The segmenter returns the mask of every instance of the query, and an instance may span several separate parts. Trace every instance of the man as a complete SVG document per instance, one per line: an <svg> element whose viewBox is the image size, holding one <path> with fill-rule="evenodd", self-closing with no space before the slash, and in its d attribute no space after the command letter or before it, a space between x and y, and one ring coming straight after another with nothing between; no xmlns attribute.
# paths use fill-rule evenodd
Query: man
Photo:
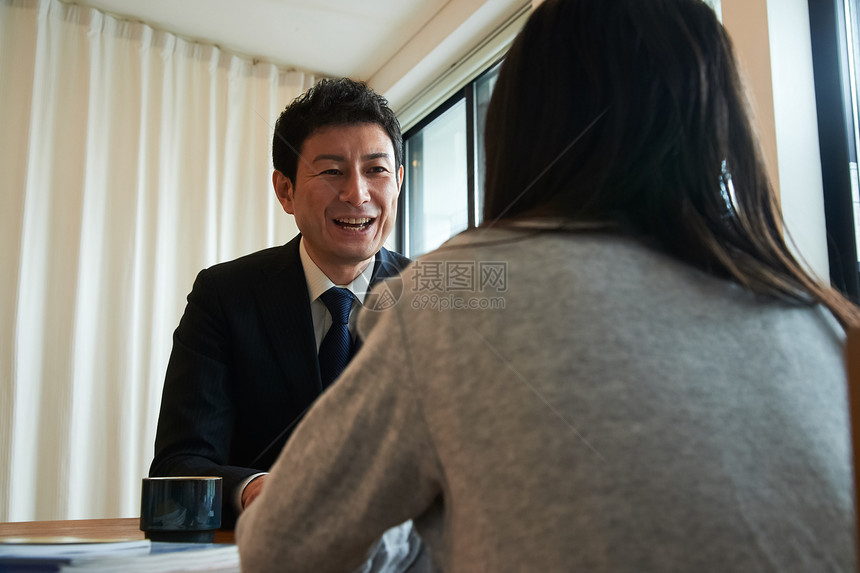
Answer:
<svg viewBox="0 0 860 573"><path fill-rule="evenodd" d="M286 213L293 214L301 234L283 246L267 249L200 271L189 296L186 310L174 335L174 343L165 380L151 475L214 475L223 477L223 526L232 528L239 512L256 498L266 479L265 473L274 461L300 418L344 365L323 357L327 331L334 322L323 293L336 285L347 289L348 332L344 361L360 342L354 339L353 318L371 284L398 273L410 261L382 247L395 223L398 196L403 178L402 141L399 125L387 102L362 83L343 79L324 80L289 105L277 120L273 141L273 188Z"/></svg>

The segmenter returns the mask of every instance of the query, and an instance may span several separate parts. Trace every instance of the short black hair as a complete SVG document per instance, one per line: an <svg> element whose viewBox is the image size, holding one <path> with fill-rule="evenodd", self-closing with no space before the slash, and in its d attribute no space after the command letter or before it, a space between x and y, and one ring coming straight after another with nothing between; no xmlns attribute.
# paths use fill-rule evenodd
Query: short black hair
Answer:
<svg viewBox="0 0 860 573"><path fill-rule="evenodd" d="M403 160L403 149L402 136L399 123L385 98L377 94L364 83L347 78L334 79L323 79L288 105L283 111L275 124L272 148L273 167L295 183L299 155L306 139L318 129L334 125L351 125L363 123L379 124L391 140L394 151L395 167L400 168Z"/></svg>

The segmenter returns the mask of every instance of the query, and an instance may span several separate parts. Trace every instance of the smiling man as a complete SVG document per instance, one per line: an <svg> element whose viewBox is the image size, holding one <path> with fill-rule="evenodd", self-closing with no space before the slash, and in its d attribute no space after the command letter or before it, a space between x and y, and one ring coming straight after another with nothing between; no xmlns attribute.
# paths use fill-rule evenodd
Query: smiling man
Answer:
<svg viewBox="0 0 860 573"><path fill-rule="evenodd" d="M403 178L402 141L399 124L386 102L363 83L342 79L324 80L289 105L277 120L273 140L273 186L284 211L293 215L300 234L285 245L261 251L200 271L189 296L186 310L174 335L174 342L166 376L150 476L187 475L214 475L223 477L225 527L233 527L238 514L257 497L265 482L267 472L303 414L339 373L361 342L355 339L354 317L371 285L400 272L409 260L382 247L395 223L398 197ZM412 562L421 545L407 525L389 536L372 557L369 570ZM344 302L342 321L329 310L331 292ZM328 331L344 333L338 342L329 342Z"/></svg>
<svg viewBox="0 0 860 573"><path fill-rule="evenodd" d="M309 256L324 274L336 284L348 284L366 268L379 251L393 228L399 192L403 176L403 167L399 154L395 154L393 141L380 124L363 122L349 125L338 125L319 128L305 140L299 161L292 177L276 169L273 175L273 185L285 212L293 214L304 239L303 243Z"/></svg>

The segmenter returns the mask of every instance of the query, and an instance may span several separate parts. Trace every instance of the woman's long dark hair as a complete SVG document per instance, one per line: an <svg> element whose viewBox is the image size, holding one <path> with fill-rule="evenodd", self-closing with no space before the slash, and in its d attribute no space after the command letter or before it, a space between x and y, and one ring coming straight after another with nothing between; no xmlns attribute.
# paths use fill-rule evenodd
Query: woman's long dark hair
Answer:
<svg viewBox="0 0 860 573"><path fill-rule="evenodd" d="M547 0L534 12L505 59L488 110L486 136L486 173L485 226L520 217L547 216L583 221L616 221L654 239L675 256L709 272L735 280L750 291L807 304L819 302L828 307L844 326L860 324L860 311L837 292L816 282L795 260L782 237L782 218L749 116L747 102L730 40L710 7L699 0Z"/></svg>

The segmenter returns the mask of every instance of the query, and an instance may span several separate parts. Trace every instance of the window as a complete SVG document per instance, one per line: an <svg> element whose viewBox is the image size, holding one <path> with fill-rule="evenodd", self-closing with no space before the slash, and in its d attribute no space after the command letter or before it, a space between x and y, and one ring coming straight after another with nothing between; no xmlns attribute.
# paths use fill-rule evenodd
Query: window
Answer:
<svg viewBox="0 0 860 573"><path fill-rule="evenodd" d="M404 158L406 175L401 196L398 234L401 252L412 258L436 248L453 235L479 224L483 200L484 164L483 136L487 106L498 74L499 64L496 64L440 106L404 135Z"/></svg>
<svg viewBox="0 0 860 573"><path fill-rule="evenodd" d="M437 247L448 238L468 227L468 187L466 101L461 97L433 121L410 136L405 142L408 173L406 180L406 196L408 231L408 251L418 253L424 253Z"/></svg>
<svg viewBox="0 0 860 573"><path fill-rule="evenodd" d="M828 254L832 284L856 302L860 300L860 247L860 197L858 193L858 149L860 145L860 117L858 113L858 77L860 67L860 0L839 0L828 2L808 0L812 44L816 102L819 128L819 140L828 242Z"/></svg>
<svg viewBox="0 0 860 573"><path fill-rule="evenodd" d="M849 165L853 211L853 221L855 253L854 260L858 261L858 272L860 272L860 179L858 179L858 149L860 149L860 117L857 112L860 107L858 100L858 74L860 74L860 31L860 1L856 0L845 1L845 12L846 28L845 33L848 64L848 95L851 100L845 102L849 112L847 122L851 129L849 139Z"/></svg>

